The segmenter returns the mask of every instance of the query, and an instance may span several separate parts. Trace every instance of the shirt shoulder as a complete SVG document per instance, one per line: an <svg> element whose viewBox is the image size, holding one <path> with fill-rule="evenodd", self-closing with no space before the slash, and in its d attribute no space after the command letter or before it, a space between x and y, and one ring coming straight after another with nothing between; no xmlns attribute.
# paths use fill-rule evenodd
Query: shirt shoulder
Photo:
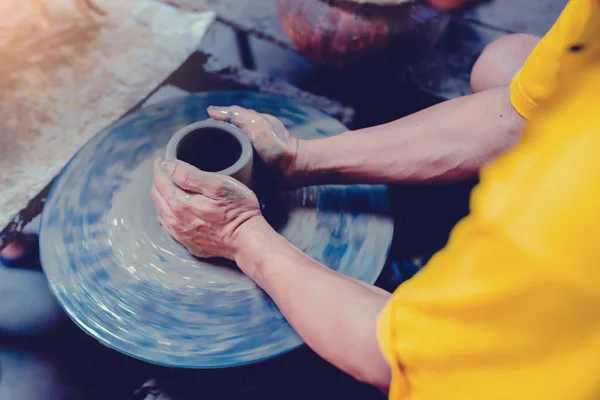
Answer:
<svg viewBox="0 0 600 400"><path fill-rule="evenodd" d="M524 118L531 120L536 114L541 104L553 95L564 75L573 73L586 63L585 57L573 57L565 61L564 56L573 52L577 52L585 46L600 46L600 37L592 33L600 23L600 6L596 0L570 0L555 23L532 52L521 69L515 76L510 86L511 101L514 107Z"/></svg>
<svg viewBox="0 0 600 400"><path fill-rule="evenodd" d="M591 62L561 86L526 129L522 142L482 170L481 182L472 194L470 215L456 226L448 243L416 277L400 286L380 316L379 333L382 351L389 363L396 363L390 399L494 399L513 398L578 399L599 398L600 392L595 371L600 367L600 324L596 311L600 301L600 282L597 278L600 250L597 240L600 235L600 117L597 113L597 95L600 91L600 63Z"/></svg>

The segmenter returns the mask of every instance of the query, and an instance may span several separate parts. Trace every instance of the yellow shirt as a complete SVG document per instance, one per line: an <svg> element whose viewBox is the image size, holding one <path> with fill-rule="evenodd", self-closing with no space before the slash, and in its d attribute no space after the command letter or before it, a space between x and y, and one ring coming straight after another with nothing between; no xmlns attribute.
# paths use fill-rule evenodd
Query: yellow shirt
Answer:
<svg viewBox="0 0 600 400"><path fill-rule="evenodd" d="M569 74L552 70L554 93L541 96L539 104L526 110L535 114L525 131L521 143L482 170L481 182L472 195L471 212L452 232L448 245L414 278L400 286L379 317L378 334L382 351L393 370L390 400L491 400L496 399L557 400L600 400L600 114L600 24L583 24L563 45L560 64ZM572 0L557 25L567 26L563 18L575 9L586 10L599 16L600 1Z"/></svg>
<svg viewBox="0 0 600 400"><path fill-rule="evenodd" d="M514 107L524 118L531 120L535 115L541 104L555 93L563 72L573 73L569 66L564 62L563 57L570 49L578 50L583 42L588 40L591 34L591 30L600 23L600 14L597 0L571 0L567 5L554 25L539 43L529 56L523 68L517 73L511 85L511 101Z"/></svg>

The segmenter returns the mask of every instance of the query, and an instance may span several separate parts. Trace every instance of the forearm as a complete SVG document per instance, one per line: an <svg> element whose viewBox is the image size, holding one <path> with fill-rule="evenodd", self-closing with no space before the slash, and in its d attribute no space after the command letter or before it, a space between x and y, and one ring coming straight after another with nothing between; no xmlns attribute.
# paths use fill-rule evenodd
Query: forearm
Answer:
<svg viewBox="0 0 600 400"><path fill-rule="evenodd" d="M465 179L476 175L482 166L516 143L524 121L511 106L508 88L498 88L444 102L391 123L321 139L300 142L296 163L297 175L295 179L299 185L335 183L398 183L443 182Z"/></svg>
<svg viewBox="0 0 600 400"><path fill-rule="evenodd" d="M274 231L264 221L243 236L236 261L269 295L276 303L287 320L309 347L326 360L342 370L360 380L385 390L389 385L391 377L389 367L383 358L378 345L376 329L378 315L390 297L388 292L333 271L301 252Z"/></svg>

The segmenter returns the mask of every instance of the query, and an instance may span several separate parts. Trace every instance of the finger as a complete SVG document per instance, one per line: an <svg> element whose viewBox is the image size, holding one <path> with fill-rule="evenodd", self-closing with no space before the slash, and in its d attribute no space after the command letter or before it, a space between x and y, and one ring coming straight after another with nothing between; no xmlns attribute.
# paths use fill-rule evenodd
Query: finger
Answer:
<svg viewBox="0 0 600 400"><path fill-rule="evenodd" d="M253 193L246 186L233 178L219 175L202 171L182 161L176 160L163 165L173 182L180 188L186 191L200 194L212 200L216 200L245 197Z"/></svg>
<svg viewBox="0 0 600 400"><path fill-rule="evenodd" d="M154 183L161 194L165 195L165 191L170 190L174 187L176 187L187 192L188 198L194 194L200 194L202 190L200 175L209 173L204 172L189 164L178 160L174 160L170 162L165 161L162 157L158 157L153 164L155 179Z"/></svg>
<svg viewBox="0 0 600 400"><path fill-rule="evenodd" d="M153 164L153 172L156 174L162 170L164 169L162 167L166 162L163 156L157 156L154 161Z"/></svg>
<svg viewBox="0 0 600 400"><path fill-rule="evenodd" d="M154 179L153 185L160 195L165 199L166 199L172 196L173 189L178 187L172 182L170 178L166 172L166 163L162 157L158 157L155 161L153 165Z"/></svg>
<svg viewBox="0 0 600 400"><path fill-rule="evenodd" d="M152 195L155 200L159 214L162 213L178 221L183 222L193 214L198 218L202 219L220 205L214 200L201 194L194 194L180 188L168 178L163 178L169 181L163 186L159 185L162 178L154 183L152 190ZM166 172L161 174L166 176ZM161 162L156 164L162 165Z"/></svg>
<svg viewBox="0 0 600 400"><path fill-rule="evenodd" d="M162 172L155 180L154 187L157 194L162 200L160 209L169 212L171 215L180 217L190 213L192 195L184 191L178 187Z"/></svg>
<svg viewBox="0 0 600 400"><path fill-rule="evenodd" d="M153 186L152 189L151 194L153 199L156 206L157 212L159 214L163 214L169 211L169 206L167 202L165 200L159 193L157 189Z"/></svg>
<svg viewBox="0 0 600 400"><path fill-rule="evenodd" d="M269 114L259 114L262 116L266 119L269 123L277 125L281 124L281 121L277 118Z"/></svg>
<svg viewBox="0 0 600 400"><path fill-rule="evenodd" d="M188 228L182 227L182 220L174 216L167 210L158 210L158 220L161 225L170 235L179 239L181 238L181 232Z"/></svg>
<svg viewBox="0 0 600 400"><path fill-rule="evenodd" d="M239 106L231 106L225 107L215 106L211 106L207 108L208 114L214 119L226 122L229 122L233 123L233 120L238 119L245 117L249 117L254 114L257 114L252 110L246 109Z"/></svg>
<svg viewBox="0 0 600 400"><path fill-rule="evenodd" d="M173 160L173 161L160 164L162 169L174 184L180 188L188 192L202 194L206 191L210 191L211 187L220 185L216 174L203 171L189 164L179 160Z"/></svg>
<svg viewBox="0 0 600 400"><path fill-rule="evenodd" d="M270 129L272 134L279 138L284 138L287 134L288 136L287 130L281 121L277 118L271 115L267 114L261 114L265 119Z"/></svg>
<svg viewBox="0 0 600 400"><path fill-rule="evenodd" d="M171 224L169 220L161 217L159 217L159 222L160 224L167 233L173 238L179 242L178 236L177 235L173 230L171 227Z"/></svg>
<svg viewBox="0 0 600 400"><path fill-rule="evenodd" d="M158 216L158 220L160 224L169 234L173 236L174 233L171 227L172 223L172 221L169 217L159 214Z"/></svg>
<svg viewBox="0 0 600 400"><path fill-rule="evenodd" d="M252 135L256 129L257 124L263 122L260 114L253 110L249 110L238 106L232 106L230 107L209 107L208 110L209 115L214 119L234 124L248 134Z"/></svg>
<svg viewBox="0 0 600 400"><path fill-rule="evenodd" d="M157 209L157 214L159 221L168 222L170 228L174 227L175 225L176 220L168 210L162 209Z"/></svg>

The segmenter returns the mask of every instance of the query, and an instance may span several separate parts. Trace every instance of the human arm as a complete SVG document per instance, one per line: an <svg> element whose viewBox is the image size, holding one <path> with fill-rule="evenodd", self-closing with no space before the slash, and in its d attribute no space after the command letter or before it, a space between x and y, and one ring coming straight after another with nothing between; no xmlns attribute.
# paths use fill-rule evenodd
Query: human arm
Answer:
<svg viewBox="0 0 600 400"><path fill-rule="evenodd" d="M213 118L234 123L248 133L261 157L268 149L277 149L270 152L266 162L279 168L290 185L295 186L318 184L368 183L408 183L450 181L465 179L476 175L481 167L511 146L518 140L524 121L512 107L508 88L498 88L447 101L393 122L378 126L344 133L336 136L311 140L298 140L286 136L287 132L272 116L269 121L263 122L264 115L237 107L215 108L208 110ZM274 137L286 138L273 144L270 139Z"/></svg>
<svg viewBox="0 0 600 400"><path fill-rule="evenodd" d="M373 385L387 392L391 378L390 368L384 360L378 345L376 330L377 317L390 297L390 293L376 287L343 275L330 269L303 253L274 231L263 219L240 237L239 251L235 258L238 265L273 299L292 326L309 347L327 361L360 381Z"/></svg>
<svg viewBox="0 0 600 400"><path fill-rule="evenodd" d="M253 193L233 179L203 172L183 163L164 163L160 158L154 165L155 178L152 193L158 209L161 223L170 234L197 255L209 254L234 259L242 271L255 281L275 302L299 335L316 353L334 365L358 379L386 390L391 379L390 370L379 350L376 332L376 318L391 295L385 291L333 271L303 253L274 231L261 216L256 198Z"/></svg>
<svg viewBox="0 0 600 400"><path fill-rule="evenodd" d="M597 377L600 357L600 321L596 316L600 300L600 284L597 276L600 254L597 239L600 235L600 215L597 211L597 200L600 196L600 173L597 156L600 145L599 124L595 101L600 83L600 69L591 74L579 74L581 92L576 96L560 93L556 98L565 100L547 104L539 119L531 123L516 147L483 169L481 180L472 197L471 214L455 228L445 249L438 253L422 271L396 291L379 316L377 333L384 357L393 372L389 398L452 399L563 398L596 399L600 393ZM302 302L318 296L311 289L320 279L325 279L327 293L333 296L333 286L341 297L358 291L343 292L340 287L356 287L335 279L327 280L327 271L306 259L296 249L288 248L270 231L257 225L244 223L241 230L223 248L238 249L232 256L247 274L273 293L286 317L293 317L292 323L325 358L364 380L385 388L384 373L368 376L353 369L354 359L342 350L361 348L348 337L340 336L332 343L323 342L337 329L352 336L360 319L371 320L367 296L357 307L362 312L355 318L345 319L346 313L327 313L327 308L312 310L314 303ZM212 236L203 235L201 229L181 229L176 224L189 220L189 213L167 226L178 238L178 232L197 232L181 241L192 248L211 244ZM370 344L367 348L375 359L370 359L367 372L384 368ZM202 221L213 221L216 210L200 207L197 214ZM213 181L199 181L196 190L207 190ZM325 319L318 325L312 323L310 311ZM324 297L334 307L338 299ZM194 183L187 176L175 181ZM246 216L247 207L242 207L240 215Z"/></svg>

